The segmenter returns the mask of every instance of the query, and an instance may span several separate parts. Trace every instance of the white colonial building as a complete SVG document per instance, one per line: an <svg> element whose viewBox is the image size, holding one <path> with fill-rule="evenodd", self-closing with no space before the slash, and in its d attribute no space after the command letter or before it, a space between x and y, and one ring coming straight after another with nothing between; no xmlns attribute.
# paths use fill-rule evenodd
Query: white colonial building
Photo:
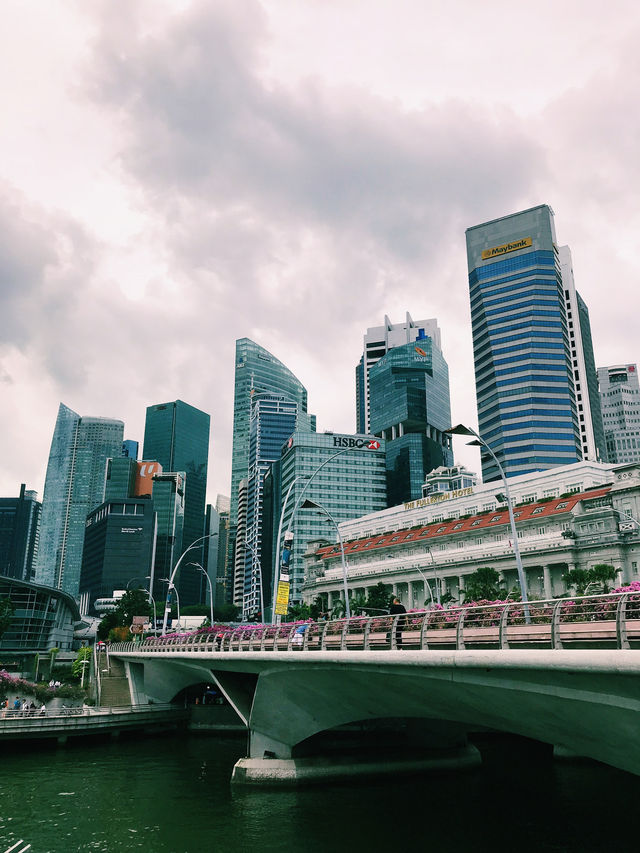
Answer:
<svg viewBox="0 0 640 853"><path fill-rule="evenodd" d="M447 592L458 602L463 596L465 577L483 566L498 570L508 588L518 585L511 530L501 481L433 495L340 524L344 544L350 597L365 595L380 582L390 585L408 609L419 608ZM508 479L529 599L559 597L567 592L562 576L568 570L606 563L615 566L619 584L639 580L640 559L640 507L640 465L613 466L594 462L583 462ZM342 558L339 546L326 543L307 552L304 600L310 603L320 595L329 610L344 595Z"/></svg>

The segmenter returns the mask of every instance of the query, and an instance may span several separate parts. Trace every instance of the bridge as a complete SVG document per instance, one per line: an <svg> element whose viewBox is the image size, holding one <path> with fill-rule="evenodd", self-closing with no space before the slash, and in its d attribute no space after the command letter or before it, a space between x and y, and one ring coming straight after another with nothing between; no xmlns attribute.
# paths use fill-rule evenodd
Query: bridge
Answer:
<svg viewBox="0 0 640 853"><path fill-rule="evenodd" d="M134 704L171 701L183 688L202 681L216 684L249 730L248 756L235 764L233 780L245 783L296 781L393 768L467 766L480 758L467 741L467 733L485 730L513 733L640 775L640 739L636 738L640 698L640 591L529 603L510 602L397 615L288 625L251 626L113 645L110 653L124 662ZM380 741L377 758L361 764L329 752L314 757L313 746L321 733L352 725L369 734L384 720L402 721L403 741L412 754L398 761L397 739Z"/></svg>

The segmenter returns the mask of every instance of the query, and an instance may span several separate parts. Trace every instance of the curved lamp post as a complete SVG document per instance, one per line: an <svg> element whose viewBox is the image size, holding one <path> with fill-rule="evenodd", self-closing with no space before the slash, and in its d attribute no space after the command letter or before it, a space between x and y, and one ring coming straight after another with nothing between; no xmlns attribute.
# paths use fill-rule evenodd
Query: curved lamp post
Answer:
<svg viewBox="0 0 640 853"><path fill-rule="evenodd" d="M180 606L178 590L173 583L170 578L160 578L159 581L168 583L167 596L167 602L170 610L170 600L171 590L175 591L176 596L177 606L178 630L180 627ZM165 611L163 626L163 634L166 634L167 614L166 609Z"/></svg>
<svg viewBox="0 0 640 853"><path fill-rule="evenodd" d="M520 553L511 497L506 476L502 466L491 447L480 436L476 431L461 424L443 431L448 434L471 436L473 440L467 443L472 446L479 446L485 448L496 464L501 476L504 488L513 542L513 548L516 564L521 596L526 623L530 624L530 616L525 577Z"/></svg>
<svg viewBox="0 0 640 853"><path fill-rule="evenodd" d="M338 537L340 548L342 565L343 581L345 600L345 615L347 619L351 618L350 606L348 588L348 578L343 539L339 529L339 526L331 514L321 505L307 498L301 505L301 509L316 509L323 513L334 526Z"/></svg>
<svg viewBox="0 0 640 853"><path fill-rule="evenodd" d="M211 579L206 571L202 565L196 562L190 562L186 565L191 565L196 567L205 577L207 580L209 588L210 600L210 624L213 628L214 621L213 610L214 612L213 603L213 589Z"/></svg>
<svg viewBox="0 0 640 853"><path fill-rule="evenodd" d="M185 549L178 559L168 580L169 582L165 607L162 634L166 633L168 617L171 608L170 595L172 589L175 590L179 607L179 602L177 589L174 583L174 580L182 561L186 554L204 540L216 535L218 533L210 533L196 539Z"/></svg>

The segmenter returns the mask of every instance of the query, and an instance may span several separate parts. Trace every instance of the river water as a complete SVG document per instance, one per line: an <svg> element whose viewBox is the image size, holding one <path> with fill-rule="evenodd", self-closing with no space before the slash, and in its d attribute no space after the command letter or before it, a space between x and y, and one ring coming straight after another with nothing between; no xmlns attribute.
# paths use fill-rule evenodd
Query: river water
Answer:
<svg viewBox="0 0 640 853"><path fill-rule="evenodd" d="M234 762L244 754L245 737L174 734L163 737L132 738L114 742L76 740L63 747L13 745L2 749L0 761L0 853L20 839L32 845L29 853L49 853L143 851L150 853L262 853L266 851L334 852L439 850L445 853L488 851L620 851L637 851L640 847L637 808L640 797L640 778L591 762L556 762L508 739L477 742L484 756L483 767L459 773L392 778L287 790L232 790L229 781Z"/></svg>

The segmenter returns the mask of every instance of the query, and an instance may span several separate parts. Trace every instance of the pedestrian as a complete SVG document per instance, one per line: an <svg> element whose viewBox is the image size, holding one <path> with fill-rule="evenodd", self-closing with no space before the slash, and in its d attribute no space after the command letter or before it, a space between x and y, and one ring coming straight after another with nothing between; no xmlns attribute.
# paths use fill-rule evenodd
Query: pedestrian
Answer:
<svg viewBox="0 0 640 853"><path fill-rule="evenodd" d="M42 703L40 710L40 716L45 716L46 714L46 707L44 703Z"/></svg>
<svg viewBox="0 0 640 853"><path fill-rule="evenodd" d="M20 697L16 696L14 701L13 706L14 711L19 711L21 708L21 704Z"/></svg>
<svg viewBox="0 0 640 853"><path fill-rule="evenodd" d="M398 597L394 596L391 606L389 611L391 615L398 615L395 632L396 648L401 649L402 647L402 631L405 617L401 614L406 614L406 608L401 603Z"/></svg>

